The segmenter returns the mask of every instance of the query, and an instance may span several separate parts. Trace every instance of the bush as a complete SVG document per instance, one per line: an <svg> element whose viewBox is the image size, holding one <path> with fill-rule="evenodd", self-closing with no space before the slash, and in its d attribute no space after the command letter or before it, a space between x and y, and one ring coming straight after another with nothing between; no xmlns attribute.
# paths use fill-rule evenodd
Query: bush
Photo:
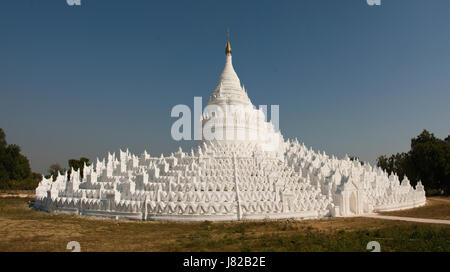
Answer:
<svg viewBox="0 0 450 272"><path fill-rule="evenodd" d="M42 178L43 177L39 174L33 173L32 177L22 180L10 180L6 182L1 182L0 185L0 190L35 190L37 187Z"/></svg>

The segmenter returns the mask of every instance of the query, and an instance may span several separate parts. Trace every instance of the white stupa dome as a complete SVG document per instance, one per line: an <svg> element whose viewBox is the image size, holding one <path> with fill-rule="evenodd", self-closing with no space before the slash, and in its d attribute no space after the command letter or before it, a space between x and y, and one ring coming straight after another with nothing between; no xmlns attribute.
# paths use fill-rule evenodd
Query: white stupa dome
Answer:
<svg viewBox="0 0 450 272"><path fill-rule="evenodd" d="M90 166L84 166L82 178L79 170L57 175L56 181L44 177L36 190L35 208L47 211L66 212L84 215L131 219L192 221L207 220L228 220L298 218L314 218L355 215L380 211L410 208L426 204L425 191L420 181L414 189L406 178L401 183L396 175L389 175L379 168L346 158L341 159L314 151L296 140L284 140L280 132L275 131L271 123L257 118L264 114L253 106L232 65L231 46L227 40L225 66L216 87L209 98L208 105L220 107L226 111L228 106L240 106L227 117L206 114L202 118L203 126L215 118L219 121L214 126L214 133L224 132L231 129L231 135L235 136L239 133L247 137L242 138L225 136L220 139L204 139L198 147L188 152L180 150L168 156L153 157L146 151L138 156L122 150L117 157L114 153ZM265 138L253 138L248 136L262 132Z"/></svg>

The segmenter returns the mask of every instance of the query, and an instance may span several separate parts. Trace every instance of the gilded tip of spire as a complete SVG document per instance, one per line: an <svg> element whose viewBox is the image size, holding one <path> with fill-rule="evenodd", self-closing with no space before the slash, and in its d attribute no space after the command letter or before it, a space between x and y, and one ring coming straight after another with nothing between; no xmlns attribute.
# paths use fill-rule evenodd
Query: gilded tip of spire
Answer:
<svg viewBox="0 0 450 272"><path fill-rule="evenodd" d="M231 46L229 40L227 42L225 51L226 55L229 54L231 54L232 50L231 52Z"/></svg>
<svg viewBox="0 0 450 272"><path fill-rule="evenodd" d="M227 29L227 40L226 49L225 51L226 55L231 54L231 48L229 36L230 36L229 33L229 29Z"/></svg>

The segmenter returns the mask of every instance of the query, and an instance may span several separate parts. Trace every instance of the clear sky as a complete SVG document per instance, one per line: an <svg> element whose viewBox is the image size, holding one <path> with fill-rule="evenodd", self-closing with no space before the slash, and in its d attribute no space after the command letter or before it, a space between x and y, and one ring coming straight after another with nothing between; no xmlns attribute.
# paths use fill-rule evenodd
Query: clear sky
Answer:
<svg viewBox="0 0 450 272"><path fill-rule="evenodd" d="M297 137L307 145L341 157L348 153L372 162L380 155L408 151L411 138L426 128L442 139L450 133L450 0L382 0L381 6L368 6L365 0L219 1L166 1L82 0L82 6L68 6L65 0L1 0L0 5L0 127L5 130L8 142L20 145L24 154L29 157L33 171L44 172L55 161L65 167L68 159L86 156L92 160L106 156L107 152L129 147L131 152L140 153L146 148L153 156L174 151L181 144L171 139L170 128L175 119L170 117L171 108L177 104L193 105L193 96L202 96L204 104L216 84L224 63L225 30L230 27L234 67L254 104L280 104L280 128L286 139Z"/></svg>

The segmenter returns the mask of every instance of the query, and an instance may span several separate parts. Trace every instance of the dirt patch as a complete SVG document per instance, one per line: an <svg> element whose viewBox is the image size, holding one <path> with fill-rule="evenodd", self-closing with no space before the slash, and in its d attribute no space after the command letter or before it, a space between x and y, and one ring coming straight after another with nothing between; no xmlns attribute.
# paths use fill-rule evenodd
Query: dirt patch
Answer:
<svg viewBox="0 0 450 272"><path fill-rule="evenodd" d="M33 194L18 194L4 193L0 193L0 198L33 198L36 196Z"/></svg>
<svg viewBox="0 0 450 272"><path fill-rule="evenodd" d="M0 198L34 198L35 196L35 191L31 190L0 190Z"/></svg>

